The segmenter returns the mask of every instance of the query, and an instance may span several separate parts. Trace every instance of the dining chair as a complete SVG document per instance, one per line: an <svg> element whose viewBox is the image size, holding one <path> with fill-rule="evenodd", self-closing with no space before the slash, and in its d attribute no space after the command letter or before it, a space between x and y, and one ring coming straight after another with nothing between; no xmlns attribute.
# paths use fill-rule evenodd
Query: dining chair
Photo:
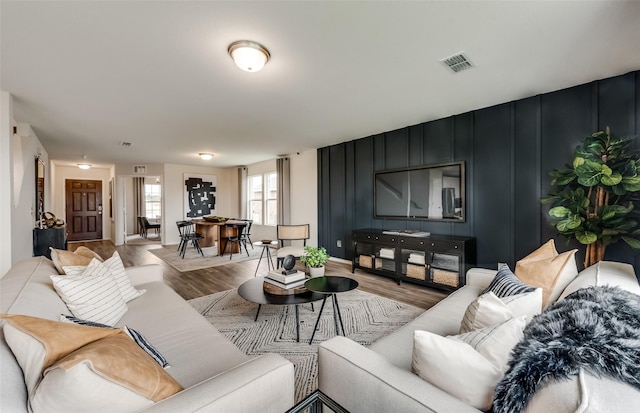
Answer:
<svg viewBox="0 0 640 413"><path fill-rule="evenodd" d="M158 223L154 224L151 224L145 216L139 216L138 219L140 223L141 229L141 236L145 238L147 238L149 228L150 229L154 229L157 235L161 226L162 225Z"/></svg>
<svg viewBox="0 0 640 413"><path fill-rule="evenodd" d="M245 229L242 234L242 238L244 239L245 245L246 247L246 242L248 241L252 248L253 250L253 243L250 237L251 233L251 229L253 221L254 220L250 220L246 219L245 220L241 220L247 223L247 227Z"/></svg>
<svg viewBox="0 0 640 413"><path fill-rule="evenodd" d="M248 223L241 221L236 222L230 223L225 224L227 234L230 233L234 235L229 235L224 238L224 246L222 250L221 256L223 256L227 248L227 245L231 244L230 255L230 259L232 259L234 247L234 244L238 244L239 251L241 254L243 245L248 257L250 256L246 244L246 237L242 237L248 225ZM230 228L233 231L229 231Z"/></svg>
<svg viewBox="0 0 640 413"><path fill-rule="evenodd" d="M279 249L277 251L277 262L276 267L279 269L286 255L292 255L298 260L304 253L304 248L306 245L306 240L310 238L309 231L309 224L302 224L300 225L277 225L277 236L279 245ZM285 245L285 241L289 244L295 241L296 245Z"/></svg>
<svg viewBox="0 0 640 413"><path fill-rule="evenodd" d="M198 253L199 252L202 257L204 256L201 246L200 248L199 240L203 238L203 236L195 231L195 224L191 221L176 221L176 224L179 231L180 237L180 242L178 248L179 255L184 259L187 247L190 241Z"/></svg>

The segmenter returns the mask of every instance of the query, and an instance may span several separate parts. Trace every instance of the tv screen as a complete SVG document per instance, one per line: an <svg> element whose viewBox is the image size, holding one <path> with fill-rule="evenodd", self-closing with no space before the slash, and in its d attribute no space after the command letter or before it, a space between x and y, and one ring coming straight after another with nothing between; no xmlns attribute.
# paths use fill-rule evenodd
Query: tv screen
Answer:
<svg viewBox="0 0 640 413"><path fill-rule="evenodd" d="M464 197L465 182L464 169L464 162L451 163L375 172L374 177L374 213L376 217L385 218L442 220L449 221L464 222L465 218Z"/></svg>

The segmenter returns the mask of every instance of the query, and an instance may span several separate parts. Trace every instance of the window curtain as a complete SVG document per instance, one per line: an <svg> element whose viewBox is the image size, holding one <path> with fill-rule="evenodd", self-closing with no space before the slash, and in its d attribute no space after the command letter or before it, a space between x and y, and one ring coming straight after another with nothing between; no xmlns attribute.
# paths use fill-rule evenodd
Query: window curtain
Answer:
<svg viewBox="0 0 640 413"><path fill-rule="evenodd" d="M137 233L142 233L142 228L140 223L138 217L146 215L145 200L145 184L144 186L145 178L143 177L133 177L133 215L136 223L135 226L137 229Z"/></svg>
<svg viewBox="0 0 640 413"><path fill-rule="evenodd" d="M247 219L247 187L248 171L247 167L241 166L243 167L238 167L239 196L239 202L240 218Z"/></svg>
<svg viewBox="0 0 640 413"><path fill-rule="evenodd" d="M278 192L277 196L278 206L278 224L286 225L290 224L290 158L287 157L283 158L278 158L276 162L276 168L278 183Z"/></svg>

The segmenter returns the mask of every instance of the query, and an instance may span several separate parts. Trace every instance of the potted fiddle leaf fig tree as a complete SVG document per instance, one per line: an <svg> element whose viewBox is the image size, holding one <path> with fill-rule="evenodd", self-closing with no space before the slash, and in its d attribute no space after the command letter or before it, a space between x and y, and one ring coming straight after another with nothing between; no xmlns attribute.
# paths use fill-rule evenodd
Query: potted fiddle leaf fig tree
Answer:
<svg viewBox="0 0 640 413"><path fill-rule="evenodd" d="M586 245L585 268L602 260L607 246L621 240L636 250L640 249L639 209L640 203L640 158L637 151L630 147L636 136L614 137L607 126L606 131L596 132L586 138L583 144L575 149L572 164L560 169L551 170L551 189L548 195L542 199L542 204L550 204L549 214L553 225L559 233L569 238L575 238L582 244Z"/></svg>
<svg viewBox="0 0 640 413"><path fill-rule="evenodd" d="M309 267L310 275L312 277L319 277L324 275L325 268L324 265L329 259L329 255L324 247L318 248L311 246L305 246L305 252L300 259L305 265Z"/></svg>

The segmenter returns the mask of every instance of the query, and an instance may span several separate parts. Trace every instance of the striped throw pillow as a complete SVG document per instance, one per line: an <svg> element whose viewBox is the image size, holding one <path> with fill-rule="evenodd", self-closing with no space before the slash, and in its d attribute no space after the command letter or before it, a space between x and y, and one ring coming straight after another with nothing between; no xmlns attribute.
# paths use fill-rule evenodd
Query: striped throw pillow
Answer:
<svg viewBox="0 0 640 413"><path fill-rule="evenodd" d="M59 322L70 323L91 327L106 328L110 328L114 329L114 327L104 324L78 318L74 316L70 315L61 314L59 318Z"/></svg>
<svg viewBox="0 0 640 413"><path fill-rule="evenodd" d="M535 291L536 288L522 283L513 273L505 263L500 269L489 285L482 293L483 294L492 291L498 298L521 294Z"/></svg>
<svg viewBox="0 0 640 413"><path fill-rule="evenodd" d="M54 275L50 276L56 291L66 304L72 314L78 318L114 326L128 310L127 306L121 295L119 288L111 272L97 259L93 259L82 275Z"/></svg>
<svg viewBox="0 0 640 413"><path fill-rule="evenodd" d="M137 331L125 325L123 328L123 330L131 339L137 343L140 348L141 348L155 360L159 365L165 369L171 367L164 356L160 352L141 334Z"/></svg>
<svg viewBox="0 0 640 413"><path fill-rule="evenodd" d="M138 297L146 292L146 289L136 290L131 284L129 277L127 276L125 268L117 251L113 253L112 257L104 261L104 265L111 271L117 283L124 301L128 302Z"/></svg>

